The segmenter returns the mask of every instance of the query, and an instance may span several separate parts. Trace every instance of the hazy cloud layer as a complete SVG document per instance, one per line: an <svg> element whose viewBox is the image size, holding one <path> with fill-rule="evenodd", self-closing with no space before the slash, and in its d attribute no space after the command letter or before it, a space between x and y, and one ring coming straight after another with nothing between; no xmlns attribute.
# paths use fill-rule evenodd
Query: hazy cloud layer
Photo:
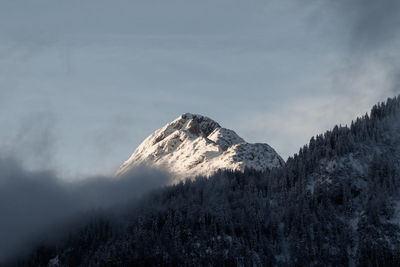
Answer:
<svg viewBox="0 0 400 267"><path fill-rule="evenodd" d="M345 56L343 62L342 67L336 71L335 79L346 83L342 84L333 83L333 91L352 86L352 82L356 82L360 79L365 79L365 76L374 75L374 71L382 69L385 71L385 78L387 82L383 84L377 84L375 90L380 91L387 97L400 92L400 55L398 49L400 42L400 2L395 0L384 0L380 1L368 0L341 0L337 1L308 1L318 6L315 14L322 21L326 23L331 23L337 27L336 36L343 40L346 48L343 52ZM367 69L373 65L377 67L370 72ZM363 88L359 88L357 93L363 92Z"/></svg>
<svg viewBox="0 0 400 267"><path fill-rule="evenodd" d="M400 2L395 0L383 0L379 1L369 0L340 0L338 1L325 1L333 10L337 19L343 19L344 30L348 29L350 33L349 35L350 45L351 48L356 51L372 52L378 49L387 47L391 45L393 41L397 41L399 37L400 17Z"/></svg>
<svg viewBox="0 0 400 267"><path fill-rule="evenodd" d="M72 223L77 216L83 216L87 212L102 209L106 211L110 208L136 199L144 193L167 184L169 179L167 175L159 171L152 170L138 169L125 177L118 179L110 177L90 177L78 182L69 182L59 179L52 171L27 171L15 159L1 157L0 163L0 263L8 258L24 253L25 249L29 249L32 242L38 242L45 239L47 234L54 231L58 233L68 223Z"/></svg>
<svg viewBox="0 0 400 267"><path fill-rule="evenodd" d="M16 132L7 140L3 140L2 154L6 152L12 155L19 155L19 159L23 161L24 165L38 169L48 168L52 166L54 156L57 152L54 144L57 142L56 131L56 127L57 119L52 114L46 113L33 113L22 119L20 122Z"/></svg>

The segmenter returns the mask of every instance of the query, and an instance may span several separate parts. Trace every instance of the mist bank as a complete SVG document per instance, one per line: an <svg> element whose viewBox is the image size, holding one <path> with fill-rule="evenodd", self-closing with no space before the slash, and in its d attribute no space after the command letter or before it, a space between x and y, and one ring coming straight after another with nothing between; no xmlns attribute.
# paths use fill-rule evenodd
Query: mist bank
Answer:
<svg viewBox="0 0 400 267"><path fill-rule="evenodd" d="M62 230L68 224L84 220L84 217L94 212L105 212L109 213L122 211L126 203L130 204L140 198L142 194L167 184L170 178L167 174L159 170L139 168L119 178L108 176L87 177L76 182L69 182L56 175L55 171L48 170L30 171L24 168L16 158L6 157L0 157L0 263L12 257L17 257L21 253L27 251L43 239L51 239L53 234L58 235L62 234Z"/></svg>

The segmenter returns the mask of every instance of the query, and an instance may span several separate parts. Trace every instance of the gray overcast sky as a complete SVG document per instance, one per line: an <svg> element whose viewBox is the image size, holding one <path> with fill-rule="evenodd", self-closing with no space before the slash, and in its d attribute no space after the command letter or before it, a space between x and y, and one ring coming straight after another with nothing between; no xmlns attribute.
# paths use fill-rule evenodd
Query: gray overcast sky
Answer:
<svg viewBox="0 0 400 267"><path fill-rule="evenodd" d="M54 168L67 177L113 172L151 132L185 112L201 113L215 119L223 126L234 130L247 141L269 143L285 158L293 154L314 135L331 128L336 124L346 124L356 117L368 111L372 105L398 93L400 62L399 29L400 7L397 0L337 0L270 0L202 0L143 1L127 0L0 0L0 129L0 147L3 153L15 153L28 167Z"/></svg>

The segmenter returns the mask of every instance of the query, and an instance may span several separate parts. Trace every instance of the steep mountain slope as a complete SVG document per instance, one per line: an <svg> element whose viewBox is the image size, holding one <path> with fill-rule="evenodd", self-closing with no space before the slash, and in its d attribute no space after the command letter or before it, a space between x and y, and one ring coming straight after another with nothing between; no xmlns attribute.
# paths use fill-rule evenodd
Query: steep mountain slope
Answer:
<svg viewBox="0 0 400 267"><path fill-rule="evenodd" d="M265 172L250 170L243 172L220 172L207 179L200 179L168 187L149 196L124 218L119 221L102 217L95 218L83 227L74 230L67 241L38 248L27 261L20 261L20 266L44 266L56 258L62 266L228 266L399 266L400 258L400 98L394 98L373 107L370 114L356 120L348 127L336 127L322 135L311 138L310 143L288 160L285 166Z"/></svg>
<svg viewBox="0 0 400 267"><path fill-rule="evenodd" d="M250 168L261 171L284 165L284 161L269 145L260 143L252 144L246 142L233 131L222 127L216 122L204 116L194 114L186 113L153 133L142 142L132 155L120 168L117 172L115 176L121 176L130 171L131 169L143 164L166 169L176 177L175 182L187 177L204 176L210 176L218 170L229 170L242 171L246 168Z"/></svg>

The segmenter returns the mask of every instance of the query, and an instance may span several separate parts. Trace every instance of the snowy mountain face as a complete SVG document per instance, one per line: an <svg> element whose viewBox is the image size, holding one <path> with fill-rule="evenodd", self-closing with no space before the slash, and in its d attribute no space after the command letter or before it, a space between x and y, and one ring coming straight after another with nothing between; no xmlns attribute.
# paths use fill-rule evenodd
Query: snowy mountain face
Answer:
<svg viewBox="0 0 400 267"><path fill-rule="evenodd" d="M117 171L116 176L120 176L127 173L135 167L142 165L161 168L165 169L177 177L173 182L177 182L187 177L204 176L210 176L218 170L229 170L242 171L246 168L250 168L261 171L284 165L284 161L269 145L260 143L251 144L246 142L233 131L222 127L216 122L204 116L186 113L166 125L152 134L143 141L128 160Z"/></svg>
<svg viewBox="0 0 400 267"><path fill-rule="evenodd" d="M400 266L400 97L375 105L370 114L357 119L348 127L335 127L331 130L315 137L295 155L289 158L283 167L270 172L218 173L208 179L165 188L135 204L135 212L118 220L110 219L108 224L103 215L88 223L85 227L73 231L67 242L52 243L47 247L39 246L25 262L18 259L19 264L4 266L49 266L54 263L64 266L137 266L146 265L181 266L192 265L201 266L205 263L215 266ZM158 159L166 162L186 153L198 155L195 148L205 150L203 142L211 147L215 143L223 151L215 155L217 159L234 147L245 142L231 131L224 129L207 118L194 115L186 114L151 135L134 154L132 161L143 155L142 161L154 152L164 153ZM156 149L158 143L162 148L172 141L175 134L186 138L168 151ZM191 145L196 147L186 150L181 150ZM127 161L125 168L133 163Z"/></svg>

